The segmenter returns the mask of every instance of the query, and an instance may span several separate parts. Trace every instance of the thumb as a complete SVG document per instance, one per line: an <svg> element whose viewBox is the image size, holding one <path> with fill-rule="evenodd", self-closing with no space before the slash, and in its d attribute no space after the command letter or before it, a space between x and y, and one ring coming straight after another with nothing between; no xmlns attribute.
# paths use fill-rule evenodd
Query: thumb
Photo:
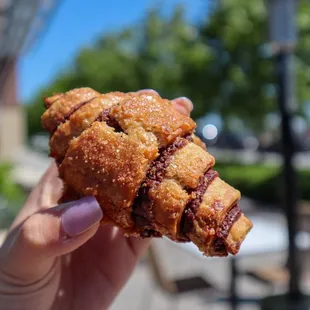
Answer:
<svg viewBox="0 0 310 310"><path fill-rule="evenodd" d="M101 208L95 198L91 197L86 197L77 201L66 203L34 214L29 217L20 225L13 230L9 235L1 250L1 259L4 260L5 271L11 275L25 281L33 281L39 279L45 275L50 269L54 262L56 257L69 253L81 246L95 234L98 228L103 215Z"/></svg>

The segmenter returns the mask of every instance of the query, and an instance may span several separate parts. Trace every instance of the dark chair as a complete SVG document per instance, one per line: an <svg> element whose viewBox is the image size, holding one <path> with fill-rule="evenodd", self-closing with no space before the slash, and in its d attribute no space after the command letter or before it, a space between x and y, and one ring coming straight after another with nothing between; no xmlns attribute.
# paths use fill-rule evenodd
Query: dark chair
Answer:
<svg viewBox="0 0 310 310"><path fill-rule="evenodd" d="M170 298L170 301L168 309L177 309L177 297L182 294L194 292L197 293L203 293L205 300L207 295L214 300L216 299L216 291L215 287L208 282L202 277L198 275L191 276L191 277L172 279L169 278L162 265L156 246L153 243L149 248L147 257L148 265L152 274L155 284L164 294ZM152 287L147 287L147 293L143 295L143 300L141 310L146 310L150 308L151 304L151 297L153 289Z"/></svg>
<svg viewBox="0 0 310 310"><path fill-rule="evenodd" d="M275 267L265 267L257 268L254 270L244 272L246 275L259 281L269 286L273 290L277 285L286 286L289 280L289 272L287 266L287 262L286 265ZM298 205L298 218L299 230L310 232L310 203L305 201L301 201Z"/></svg>
<svg viewBox="0 0 310 310"><path fill-rule="evenodd" d="M283 286L287 285L289 277L288 269L285 267L279 266L281 267L264 267L258 268L254 270L246 271L245 274L246 275L264 284L269 286L270 290L275 290L273 289L277 286Z"/></svg>

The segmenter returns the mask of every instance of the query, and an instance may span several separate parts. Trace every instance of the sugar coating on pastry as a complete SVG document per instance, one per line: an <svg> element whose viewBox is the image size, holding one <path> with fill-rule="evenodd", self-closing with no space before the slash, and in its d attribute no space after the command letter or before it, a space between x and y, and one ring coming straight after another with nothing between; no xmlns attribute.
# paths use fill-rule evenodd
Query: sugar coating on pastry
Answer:
<svg viewBox="0 0 310 310"><path fill-rule="evenodd" d="M103 95L100 95L90 100L83 105L78 109L70 114L65 122L59 125L54 133L51 137L50 142L50 148L51 156L57 159L57 161L61 161L64 157L72 139L76 138L95 121L103 111L105 111L115 105L127 95L118 92L114 92Z"/></svg>
<svg viewBox="0 0 310 310"><path fill-rule="evenodd" d="M157 139L158 147L160 148L169 144L177 137L194 130L196 125L190 117L185 117L174 109L172 107L170 102L155 96L149 95L141 95L139 96L132 96L127 99L122 101L118 105L111 109L111 115L120 125L124 131L137 130L152 133Z"/></svg>
<svg viewBox="0 0 310 310"><path fill-rule="evenodd" d="M115 92L101 94L89 88L81 88L69 91L63 94L56 94L44 99L46 110L42 116L43 127L51 133L50 144L50 155L55 158L59 168L59 175L65 183L63 200L91 195L96 197L105 215L105 222L109 222L123 229L127 236L158 237L165 236L177 242L193 242L205 256L224 256L237 254L243 241L252 227L251 221L243 214L238 205L240 198L240 192L222 180L214 168L215 158L207 152L205 144L194 134L196 124L191 118L176 111L170 101L154 93L127 93Z"/></svg>
<svg viewBox="0 0 310 310"><path fill-rule="evenodd" d="M59 168L60 176L65 179L67 184L85 195L92 195L97 197L99 203L104 206L105 213L109 216L117 223L123 226L127 229L133 226L130 210L138 188L144 179L148 169L149 161L143 154L143 147L123 133L117 133L111 128L103 122L95 122L92 126L72 142L64 160Z"/></svg>
<svg viewBox="0 0 310 310"><path fill-rule="evenodd" d="M80 107L89 100L101 94L95 91L90 88L82 88L78 89L74 89L68 92L58 98L56 94L56 101L45 99L45 104L50 105L48 109L43 113L42 118L42 122L43 126L48 132L53 133L56 129L58 125L65 121L68 116Z"/></svg>
<svg viewBox="0 0 310 310"><path fill-rule="evenodd" d="M62 96L63 96L63 93L57 93L49 97L45 97L44 100L45 109L46 108L48 108L56 101Z"/></svg>

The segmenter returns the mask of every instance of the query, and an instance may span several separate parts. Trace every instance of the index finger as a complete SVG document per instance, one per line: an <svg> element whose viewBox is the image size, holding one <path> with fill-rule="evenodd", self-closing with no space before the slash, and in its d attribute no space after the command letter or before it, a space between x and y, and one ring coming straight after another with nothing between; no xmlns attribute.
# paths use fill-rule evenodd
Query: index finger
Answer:
<svg viewBox="0 0 310 310"><path fill-rule="evenodd" d="M172 100L171 99L172 104L177 111L184 115L189 116L191 112L193 109L193 104L191 100L186 97L179 97ZM137 91L138 94L143 94L158 95L160 94L156 91L152 89L145 89Z"/></svg>
<svg viewBox="0 0 310 310"><path fill-rule="evenodd" d="M63 183L58 177L58 170L56 165L53 161L43 175L38 183L32 191L29 196L24 205L17 216L12 224L10 229L12 229L18 225L31 215L43 209L47 209L57 204L57 202L61 195L62 191Z"/></svg>
<svg viewBox="0 0 310 310"><path fill-rule="evenodd" d="M180 98L176 98L171 101L175 109L179 111L181 113L187 116L190 116L191 111L193 110L193 104L191 100L185 97L178 97Z"/></svg>

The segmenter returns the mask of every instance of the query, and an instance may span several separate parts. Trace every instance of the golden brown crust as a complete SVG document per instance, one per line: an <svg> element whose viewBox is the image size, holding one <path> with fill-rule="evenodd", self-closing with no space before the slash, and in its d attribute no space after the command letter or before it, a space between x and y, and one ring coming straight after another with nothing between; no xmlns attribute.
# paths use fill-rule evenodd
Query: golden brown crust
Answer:
<svg viewBox="0 0 310 310"><path fill-rule="evenodd" d="M191 188L193 189L197 187L199 179L204 172L214 166L215 159L209 154L201 149L200 147L193 143L189 143L174 154L173 159L166 172L166 177L174 179L181 183L185 187Z"/></svg>
<svg viewBox="0 0 310 310"><path fill-rule="evenodd" d="M150 161L143 156L143 147L123 133L115 133L113 129L102 122L95 122L91 127L86 130L77 138L73 140L68 150L65 158L63 162L60 166L60 176L65 179L68 185L85 195L95 195L101 205L104 206L104 212L118 224L125 228L129 228L133 227L133 222L131 216L131 206L138 189L146 174Z"/></svg>
<svg viewBox="0 0 310 310"><path fill-rule="evenodd" d="M194 220L194 228L189 235L190 239L205 253L210 256L214 256L213 249L211 245L217 234L217 230L222 224L229 210L240 198L240 192L226 183L218 177L211 182L203 196L203 198ZM233 243L231 246L234 247Z"/></svg>
<svg viewBox="0 0 310 310"><path fill-rule="evenodd" d="M74 89L68 92L61 96L43 113L42 118L42 124L45 130L51 133L55 131L58 125L65 121L68 116L79 106L84 102L96 97L100 96L100 94L90 88L81 88L79 89ZM49 102L49 99L47 97L46 102Z"/></svg>
<svg viewBox="0 0 310 310"><path fill-rule="evenodd" d="M152 133L157 139L158 147L160 148L166 146L172 142L176 137L185 135L192 132L195 129L196 125L192 119L181 114L172 108L171 103L167 100L162 99L157 96L143 94L139 96L131 96L112 109L110 114L129 135L132 131L144 133Z"/></svg>
<svg viewBox="0 0 310 310"><path fill-rule="evenodd" d="M163 234L167 235L174 240L179 240L180 225L183 213L188 201L191 197L185 189L191 188L193 189L197 187L201 175L207 170L213 166L214 162L214 158L199 147L193 143L188 143L171 156L170 163L166 170L164 179L158 186L154 186L150 191L149 195L154 205L153 208L155 216L155 221L161 225L156 225L156 230Z"/></svg>
<svg viewBox="0 0 310 310"><path fill-rule="evenodd" d="M92 195L96 197L105 214L104 222L113 223L122 228L127 235L151 236L158 233L166 236L175 241L193 241L206 256L224 256L237 253L243 240L252 227L251 221L244 216L237 204L240 197L240 192L221 180L212 169L216 160L206 151L206 146L193 132L196 125L192 119L181 114L174 109L170 101L163 99L158 94L142 93L121 93L117 92L101 95L87 87L52 96L44 100L47 110L42 117L43 126L50 132L56 130L50 141L51 154L59 163L60 176L66 184L66 199L77 196Z"/></svg>
<svg viewBox="0 0 310 310"><path fill-rule="evenodd" d="M156 187L152 188L149 195L154 204L153 208L155 216L155 229L161 233L165 235L170 237L171 239L176 240L180 230L180 224L184 210L186 206L189 196L187 192L182 188L182 186L172 179L166 179Z"/></svg>
<svg viewBox="0 0 310 310"><path fill-rule="evenodd" d="M238 253L240 247L246 236L253 226L253 225L249 219L243 214L241 214L240 218L234 223L233 224L229 232L228 236L225 240L226 246L230 249L230 253L234 255Z"/></svg>
<svg viewBox="0 0 310 310"><path fill-rule="evenodd" d="M92 124L101 112L112 107L114 105L115 105L127 95L117 92L114 93L110 93L103 95L101 95L91 100L84 105L73 113L65 123L60 124L50 140L50 150L51 156L55 158L59 161L63 159L68 148L71 140L77 137L86 129Z"/></svg>
<svg viewBox="0 0 310 310"><path fill-rule="evenodd" d="M44 103L46 108L48 108L56 101L62 96L63 96L63 93L58 93L56 94L55 94L49 97L44 98Z"/></svg>
<svg viewBox="0 0 310 310"><path fill-rule="evenodd" d="M193 143L194 143L199 146L204 150L206 151L207 149L206 145L200 138L193 134L192 135Z"/></svg>
<svg viewBox="0 0 310 310"><path fill-rule="evenodd" d="M229 185L222 180L217 176L211 183L208 187L203 197L203 199L199 209L196 215L202 223L203 226L209 225L212 221L217 226L221 225L222 221L223 221L226 214L231 207L236 202L240 199L240 192Z"/></svg>

